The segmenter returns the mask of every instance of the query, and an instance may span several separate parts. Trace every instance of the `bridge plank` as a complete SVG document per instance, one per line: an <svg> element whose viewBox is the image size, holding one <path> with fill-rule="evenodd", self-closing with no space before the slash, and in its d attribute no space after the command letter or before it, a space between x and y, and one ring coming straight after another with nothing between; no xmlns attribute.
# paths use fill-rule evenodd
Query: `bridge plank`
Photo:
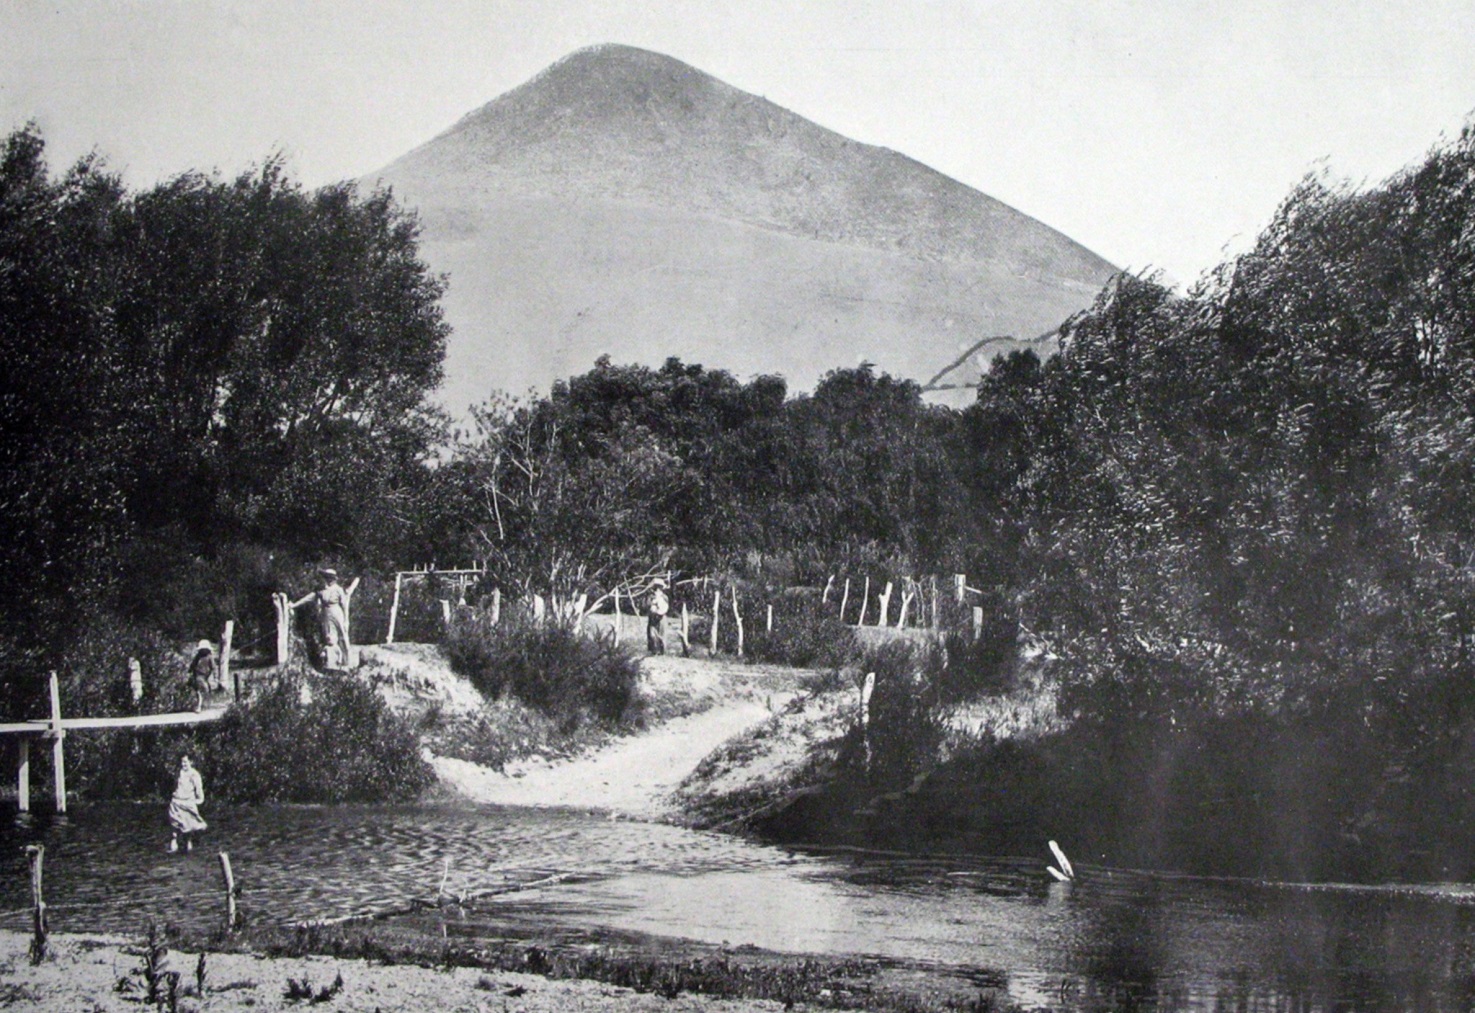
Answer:
<svg viewBox="0 0 1475 1013"><path fill-rule="evenodd" d="M122 717L62 718L60 723L63 730L78 729L139 728L195 725L219 720L225 712L224 708L192 712L184 712ZM47 733L53 727L50 719L35 719L21 723L0 723L0 734L10 733L39 735Z"/></svg>

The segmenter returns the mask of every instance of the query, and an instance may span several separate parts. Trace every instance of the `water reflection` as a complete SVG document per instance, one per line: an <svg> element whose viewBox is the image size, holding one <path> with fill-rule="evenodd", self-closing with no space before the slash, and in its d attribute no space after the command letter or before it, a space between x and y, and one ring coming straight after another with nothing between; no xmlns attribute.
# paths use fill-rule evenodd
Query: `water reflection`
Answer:
<svg viewBox="0 0 1475 1013"><path fill-rule="evenodd" d="M136 932L147 917L209 927L220 917L216 850L230 850L248 915L285 922L393 910L435 894L444 876L447 892L472 894L523 886L473 905L463 931L499 924L625 930L792 952L870 954L958 972L1005 985L1012 998L1026 1005L1087 1010L1158 1009L1467 1009L1475 1000L1475 893L1463 888L1311 888L1182 879L1085 867L1071 884L1050 881L1040 860L924 860L856 852L780 849L728 837L560 811L456 807L215 809L206 848L188 856L167 856L161 806L105 806L77 810L69 821L29 815L0 825L0 925L22 929L29 897L21 845L37 840L47 844L47 891L54 928Z"/></svg>

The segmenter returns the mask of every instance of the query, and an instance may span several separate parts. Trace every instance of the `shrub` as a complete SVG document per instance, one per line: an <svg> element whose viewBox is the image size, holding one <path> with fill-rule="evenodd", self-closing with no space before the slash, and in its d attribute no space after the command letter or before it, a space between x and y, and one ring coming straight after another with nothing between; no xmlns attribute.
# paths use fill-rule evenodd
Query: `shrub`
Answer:
<svg viewBox="0 0 1475 1013"><path fill-rule="evenodd" d="M860 663L862 671L876 673L875 687L871 699L868 733L870 756L867 777L871 785L878 788L902 787L918 774L930 769L937 761L944 731L938 712L936 682L945 662L941 650L933 646L897 641L882 645L867 652Z"/></svg>
<svg viewBox="0 0 1475 1013"><path fill-rule="evenodd" d="M453 669L470 680L486 697L499 698L509 694L563 723L566 731L590 717L610 726L637 719L639 664L629 649L605 639L588 637L558 623L537 623L512 611L494 626L486 616L477 616L454 625L442 643Z"/></svg>
<svg viewBox="0 0 1475 1013"><path fill-rule="evenodd" d="M745 619L745 650L753 660L803 667L838 667L854 659L857 653L852 631L839 619L835 605L821 603L818 594L809 595L790 592L772 593L757 600L751 618ZM774 610L774 624L772 631L766 630L766 609L770 604Z"/></svg>
<svg viewBox="0 0 1475 1013"><path fill-rule="evenodd" d="M421 757L417 735L407 722L393 714L375 690L349 677L331 676L314 680L314 700L305 706L300 703L302 673L292 673L248 706L232 708L214 729L200 735L203 768L216 795L236 802L275 802L322 803L402 801L416 797L432 784L433 773Z"/></svg>

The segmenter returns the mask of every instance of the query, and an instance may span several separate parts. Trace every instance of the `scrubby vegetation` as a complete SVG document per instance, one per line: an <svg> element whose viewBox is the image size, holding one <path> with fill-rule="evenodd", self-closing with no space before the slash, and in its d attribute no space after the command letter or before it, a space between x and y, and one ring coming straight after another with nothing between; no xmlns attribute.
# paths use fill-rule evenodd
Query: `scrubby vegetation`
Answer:
<svg viewBox="0 0 1475 1013"><path fill-rule="evenodd" d="M586 636L563 623L537 622L514 614L494 624L484 615L454 625L442 643L454 670L468 678L486 696L493 699L511 695L562 723L567 731L588 719L610 726L638 719L638 661L626 648L603 638Z"/></svg>

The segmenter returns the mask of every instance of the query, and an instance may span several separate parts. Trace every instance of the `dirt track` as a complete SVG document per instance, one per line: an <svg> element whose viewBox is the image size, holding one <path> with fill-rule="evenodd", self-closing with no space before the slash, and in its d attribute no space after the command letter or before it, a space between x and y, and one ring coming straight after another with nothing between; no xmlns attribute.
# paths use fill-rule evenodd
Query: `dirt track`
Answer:
<svg viewBox="0 0 1475 1013"><path fill-rule="evenodd" d="M638 819L655 819L669 812L668 795L702 759L729 739L767 720L794 696L802 671L667 655L642 662L642 691L652 698L683 695L711 705L699 713L667 721L639 734L617 740L602 749L572 759L549 761L537 756L510 764L504 773L457 759L436 757L431 761L443 783L465 797L482 803L527 806L560 806L603 810Z"/></svg>

